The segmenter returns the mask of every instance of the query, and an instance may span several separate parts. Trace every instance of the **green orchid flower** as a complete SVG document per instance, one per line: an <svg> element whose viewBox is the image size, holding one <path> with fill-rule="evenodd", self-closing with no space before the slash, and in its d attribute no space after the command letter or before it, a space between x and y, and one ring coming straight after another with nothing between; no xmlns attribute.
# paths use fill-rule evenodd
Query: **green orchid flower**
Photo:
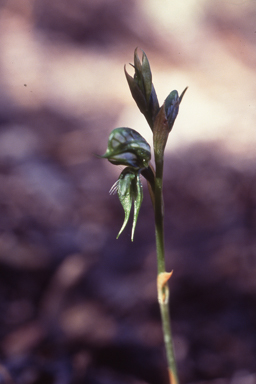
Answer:
<svg viewBox="0 0 256 384"><path fill-rule="evenodd" d="M123 165L127 166L121 173L117 181L113 186L110 191L111 194L117 192L120 201L123 207L125 214L124 222L118 234L117 238L121 235L128 222L133 202L134 202L134 215L132 229L131 240L133 241L135 229L139 212L143 198L143 193L140 175L142 171L148 168L151 157L151 150L149 145L143 137L136 131L130 128L123 127L114 129L109 136L108 145L106 153L100 157L107 158L112 164L119 165Z"/></svg>
<svg viewBox="0 0 256 384"><path fill-rule="evenodd" d="M107 150L105 154L101 158L107 158L112 164L129 166L136 169L142 169L148 167L149 162L151 158L151 149L149 145L143 137L136 131L130 128L123 127L121 128L117 128L112 131L109 137Z"/></svg>

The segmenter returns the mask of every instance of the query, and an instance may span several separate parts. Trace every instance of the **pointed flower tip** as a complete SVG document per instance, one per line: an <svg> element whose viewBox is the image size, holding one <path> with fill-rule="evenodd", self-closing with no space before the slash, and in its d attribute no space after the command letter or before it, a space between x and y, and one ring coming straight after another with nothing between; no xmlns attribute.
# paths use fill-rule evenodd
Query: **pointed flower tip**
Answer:
<svg viewBox="0 0 256 384"><path fill-rule="evenodd" d="M137 46L134 51L134 55L137 55L137 50L138 52L139 47Z"/></svg>
<svg viewBox="0 0 256 384"><path fill-rule="evenodd" d="M142 186L140 179L140 172L131 168L132 167L126 167L122 172L119 177L118 182L118 186L117 190L118 196L124 210L125 215L123 223L121 228L116 238L117 240L127 225L132 207L132 203L134 202L134 214L132 227L131 238L132 242L134 238L135 229L136 225L141 204L143 199L143 195ZM113 187L115 187L116 182Z"/></svg>
<svg viewBox="0 0 256 384"><path fill-rule="evenodd" d="M105 156L103 155L104 156L100 155L93 153L93 157L94 155L95 157L100 159L104 157Z"/></svg>
<svg viewBox="0 0 256 384"><path fill-rule="evenodd" d="M140 111L145 117L151 129L153 128L154 120L159 109L159 106L155 90L153 86L152 79L152 75L150 67L149 61L146 54L142 49L138 52L139 48L137 46L134 52L134 64L130 64L134 69L135 73L134 73L133 77L128 74L125 66L125 73L126 77L132 96L136 103ZM142 53L142 57L141 59L139 54Z"/></svg>
<svg viewBox="0 0 256 384"><path fill-rule="evenodd" d="M179 97L179 103L181 103L182 99L188 88L188 85L183 91Z"/></svg>
<svg viewBox="0 0 256 384"><path fill-rule="evenodd" d="M186 91L187 91L188 87L186 87L183 91L179 97L179 95L177 91L175 90L170 93L166 99L164 104L165 106L165 110L166 116L168 121L169 131L170 132L172 128L179 111L179 106Z"/></svg>

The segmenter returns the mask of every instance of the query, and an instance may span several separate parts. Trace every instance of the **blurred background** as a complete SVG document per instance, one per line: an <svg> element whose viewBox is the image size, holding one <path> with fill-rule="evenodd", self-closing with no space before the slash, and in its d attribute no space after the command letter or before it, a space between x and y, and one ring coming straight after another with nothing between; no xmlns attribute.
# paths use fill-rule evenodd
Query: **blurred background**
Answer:
<svg viewBox="0 0 256 384"><path fill-rule="evenodd" d="M172 324L177 359L181 382L193 384L256 384L256 168L255 160L256 82L256 2L252 0L172 0L72 0L1 0L0 7L0 339L0 382L26 384L156 384L168 382L156 290L156 265L153 214L146 186L134 242L130 242L131 224L119 239L115 239L123 220L123 211L117 196L107 194L122 169L94 156L105 152L109 133L116 127L127 126L136 129L152 144L151 132L132 98L124 75L123 66L132 62L134 49L138 46L145 51L149 59L160 104L174 88L181 91L189 86L180 108L180 113L168 141L165 163L166 254L168 270L175 270L170 283Z"/></svg>

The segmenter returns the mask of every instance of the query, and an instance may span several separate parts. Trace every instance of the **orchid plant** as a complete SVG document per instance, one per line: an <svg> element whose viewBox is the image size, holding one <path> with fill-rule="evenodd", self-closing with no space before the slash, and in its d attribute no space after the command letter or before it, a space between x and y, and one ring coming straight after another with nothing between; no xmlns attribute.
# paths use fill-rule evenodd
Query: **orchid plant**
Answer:
<svg viewBox="0 0 256 384"><path fill-rule="evenodd" d="M120 201L124 210L125 215L123 224L117 236L118 239L128 222L133 203L134 205L134 214L132 226L131 238L133 242L135 229L143 197L141 175L146 179L153 206L155 218L155 228L157 263L157 292L161 315L164 340L166 351L170 384L179 384L175 359L169 312L169 294L168 281L173 272L167 272L165 266L164 231L163 178L164 153L167 140L179 111L179 106L187 89L186 87L179 97L177 90L171 91L160 108L158 100L152 81L152 75L147 55L142 51L142 61L140 61L137 47L134 53L134 64L131 64L135 72L133 77L128 74L125 67L125 74L132 96L141 112L145 117L153 134L153 144L155 167L151 162L151 148L145 139L135 130L127 127L116 128L110 133L106 153L100 157L108 159L112 164L125 166L118 179L110 190L111 194L117 192Z"/></svg>

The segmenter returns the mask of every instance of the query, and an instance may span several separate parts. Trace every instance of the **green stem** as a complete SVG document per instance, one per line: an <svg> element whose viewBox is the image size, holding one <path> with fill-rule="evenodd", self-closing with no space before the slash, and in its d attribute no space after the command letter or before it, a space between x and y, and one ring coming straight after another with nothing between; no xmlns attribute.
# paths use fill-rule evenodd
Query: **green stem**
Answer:
<svg viewBox="0 0 256 384"><path fill-rule="evenodd" d="M155 188L155 224L156 240L157 260L158 274L165 271L164 235L164 221L163 223L164 216L162 187L163 185L163 161L157 161L156 164Z"/></svg>
<svg viewBox="0 0 256 384"><path fill-rule="evenodd" d="M164 340L167 358L170 381L170 384L179 384L174 354L173 341L170 322L169 305L169 291L167 283L168 277L166 281L160 277L166 276L165 263L164 236L164 218L163 195L163 160L162 155L160 159L156 157L156 165L155 188L155 226L156 242L157 258L158 280L158 299L160 308Z"/></svg>

